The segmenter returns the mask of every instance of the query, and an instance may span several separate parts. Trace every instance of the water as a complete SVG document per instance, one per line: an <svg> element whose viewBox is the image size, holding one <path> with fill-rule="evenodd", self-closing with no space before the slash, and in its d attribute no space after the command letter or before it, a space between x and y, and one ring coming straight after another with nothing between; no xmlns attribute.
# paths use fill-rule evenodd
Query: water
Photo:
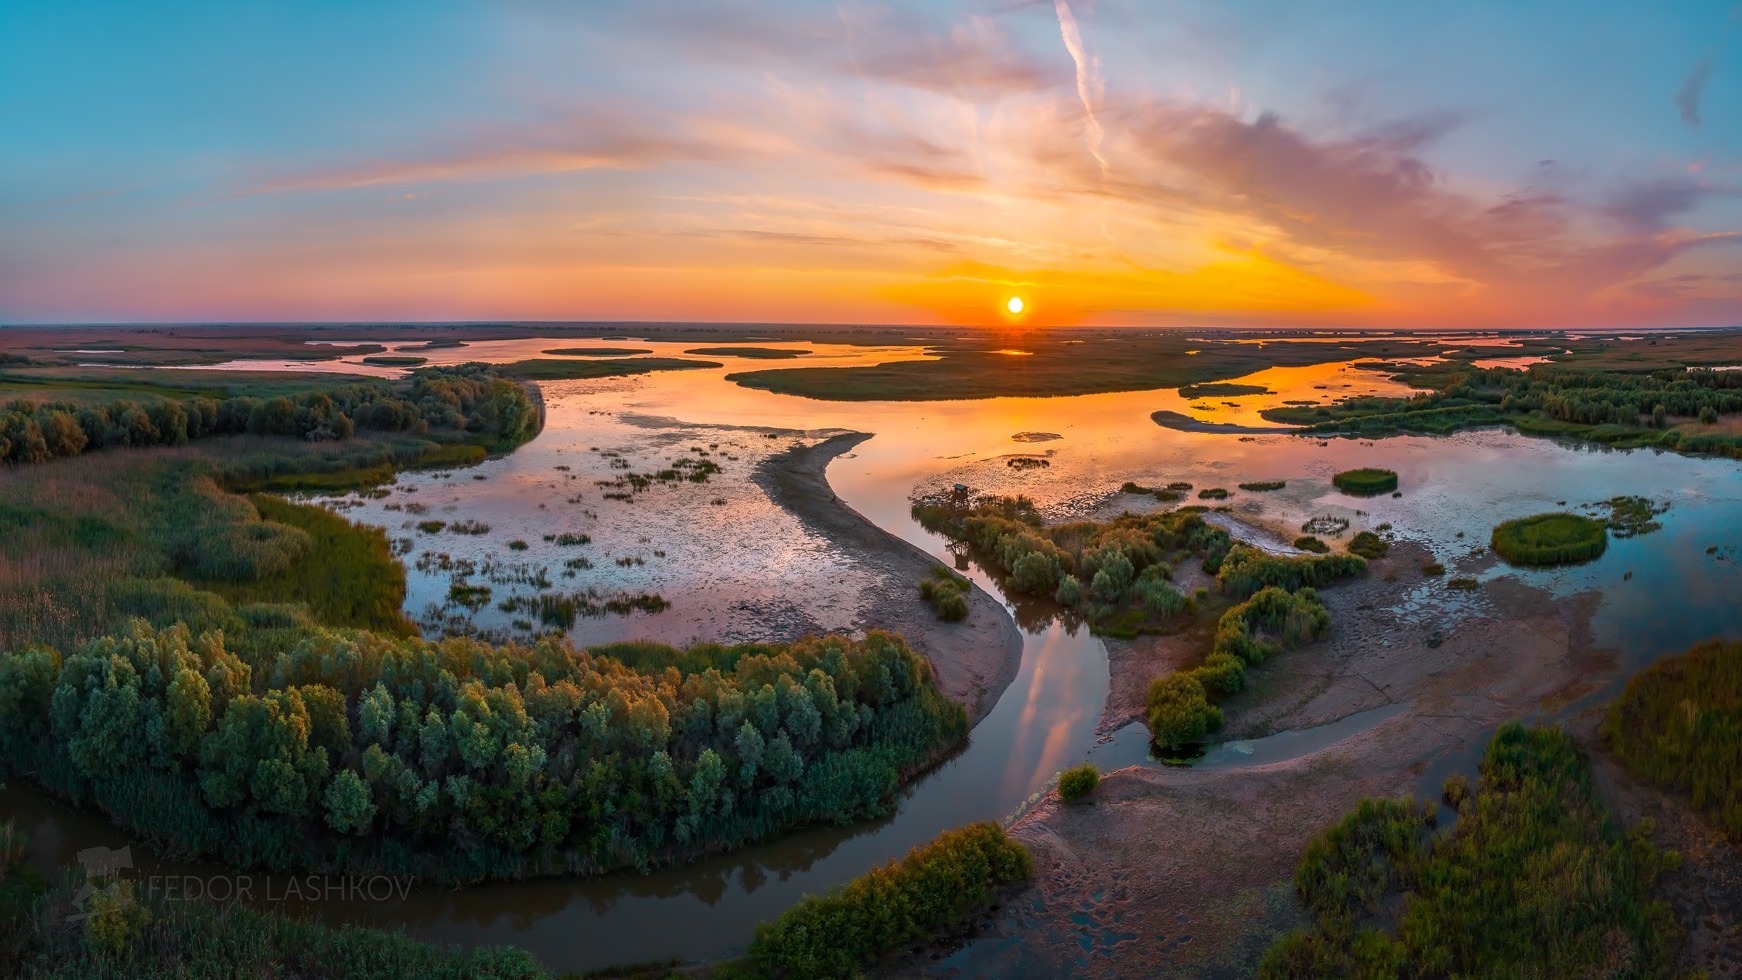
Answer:
<svg viewBox="0 0 1742 980"><path fill-rule="evenodd" d="M661 593L673 604L660 614L582 618L572 633L583 644L636 635L678 643L694 638L746 639L810 629L846 629L875 575L770 503L751 478L768 454L845 430L876 433L827 471L837 495L880 526L947 561L946 543L910 520L909 495L959 482L998 493L1025 493L1055 517L1118 510L1108 497L1127 479L1152 486L1184 479L1202 488L1284 478L1282 491L1236 494L1228 502L1239 519L1287 541L1314 515L1347 517L1352 532L1386 523L1428 546L1453 575L1513 575L1562 595L1598 589L1595 641L1620 650L1623 674L1710 635L1742 633L1742 605L1735 604L1742 540L1742 470L1732 462L1571 446L1494 431L1368 441L1181 433L1152 424L1149 414L1163 408L1211 421L1255 423L1263 406L1361 393L1402 394L1384 374L1346 363L1265 371L1239 381L1267 385L1273 395L1187 400L1170 391L925 403L828 403L742 388L723 379L731 371L804 364L860 364L927 356L919 347L863 348L781 342L814 353L786 363L716 357L726 368L544 384L550 419L542 436L514 453L472 469L406 475L383 497L339 500L349 518L381 526L403 543L413 617L459 616L445 605L456 559L495 569L469 577L495 590L488 606L442 623L489 631L514 629L495 603L537 589L515 579L545 574L554 588ZM897 815L876 825L810 830L758 848L652 874L415 890L403 901L289 903L290 909L331 921L390 925L434 942L523 945L559 971L654 959L721 957L742 948L757 923L957 824L1008 815L1064 768L1090 757L1105 767L1149 761L1141 727L1128 727L1097 748L1095 731L1108 689L1106 648L1084 631L1070 632L1027 603L1009 606L1026 627L1020 672L961 753L904 793ZM1602 560L1571 569L1507 570L1478 552L1492 526L1507 518L1593 502L1636 492L1670 503L1658 533L1614 542ZM99 819L69 812L14 784L0 798L33 837L34 856L45 865L71 864L78 847L129 843ZM1249 765L1299 756L1383 721L1393 705L1314 729L1215 748L1201 765ZM655 484L631 502L606 498L597 481L656 469L682 456L715 460L723 469L704 483ZM1442 580L1424 580L1401 600L1408 613L1448 621L1481 609L1481 594L1450 593ZM582 341L531 338L420 352L434 363L518 359ZM1333 472L1370 464L1399 471L1402 497L1351 498L1329 487ZM421 519L488 523L486 534L423 533L414 526ZM285 361L291 370L360 371L360 364ZM620 344L678 357L690 346L628 340ZM566 548L542 539L557 532L587 533L592 544ZM136 852L144 868L218 874L214 867L159 864ZM1047 468L1012 469L1013 455L1047 459ZM968 573L996 596L996 584L976 568ZM593 567L567 570L563 563L584 555Z"/></svg>

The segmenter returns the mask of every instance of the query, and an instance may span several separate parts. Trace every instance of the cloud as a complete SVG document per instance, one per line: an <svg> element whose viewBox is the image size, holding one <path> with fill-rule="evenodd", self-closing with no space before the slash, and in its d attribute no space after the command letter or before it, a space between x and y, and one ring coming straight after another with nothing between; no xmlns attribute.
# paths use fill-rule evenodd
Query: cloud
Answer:
<svg viewBox="0 0 1742 980"><path fill-rule="evenodd" d="M1077 22L1067 0L1054 0L1062 39L1075 67L1076 90L1083 109L1089 149L1099 164L1103 175L1107 174L1108 162L1102 151L1104 132L1096 114L1096 105L1104 95L1104 84L1100 77L1099 59L1086 53Z"/></svg>
<svg viewBox="0 0 1742 980"><path fill-rule="evenodd" d="M1699 111L1701 98L1712 67L1711 58L1704 58L1691 71L1676 94L1675 101L1680 111L1682 120L1689 125L1697 128L1702 124Z"/></svg>
<svg viewBox="0 0 1742 980"><path fill-rule="evenodd" d="M1707 198L1733 196L1739 193L1738 188L1702 182L1689 175L1678 175L1647 180L1627 182L1613 197L1603 210L1630 231L1644 233L1660 231L1666 227L1669 219L1687 213Z"/></svg>

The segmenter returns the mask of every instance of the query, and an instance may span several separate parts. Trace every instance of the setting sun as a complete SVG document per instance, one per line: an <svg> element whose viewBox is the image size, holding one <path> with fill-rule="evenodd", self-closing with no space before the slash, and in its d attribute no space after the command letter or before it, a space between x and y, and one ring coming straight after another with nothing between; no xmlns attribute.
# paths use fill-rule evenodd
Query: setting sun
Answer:
<svg viewBox="0 0 1742 980"><path fill-rule="evenodd" d="M1013 315L1018 315L1022 313L1024 309L1024 302L1021 297L1013 296L1008 299L1006 304L1006 308L1009 313Z"/></svg>

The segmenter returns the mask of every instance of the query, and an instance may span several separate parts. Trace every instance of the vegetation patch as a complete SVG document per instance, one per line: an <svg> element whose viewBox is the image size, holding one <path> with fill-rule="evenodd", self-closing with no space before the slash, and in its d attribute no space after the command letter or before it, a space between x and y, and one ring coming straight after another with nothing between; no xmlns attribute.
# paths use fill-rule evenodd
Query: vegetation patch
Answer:
<svg viewBox="0 0 1742 980"><path fill-rule="evenodd" d="M1362 468L1340 472L1333 476L1332 482L1335 487L1345 493L1356 496L1372 496L1395 491L1398 487L1398 476L1394 471L1377 468Z"/></svg>
<svg viewBox="0 0 1742 980"><path fill-rule="evenodd" d="M1275 393L1263 385L1257 385L1222 382L1213 382L1185 386L1178 389L1180 396L1187 399L1193 399L1255 395L1267 395Z"/></svg>
<svg viewBox="0 0 1742 980"><path fill-rule="evenodd" d="M1668 511L1670 504L1658 503L1642 496L1625 495L1616 497L1592 507L1609 510L1606 523L1614 538L1628 538L1660 530L1662 525L1656 518Z"/></svg>
<svg viewBox="0 0 1742 980"><path fill-rule="evenodd" d="M1286 487L1286 481L1259 481L1238 484L1239 489L1250 492L1266 492L1279 490Z"/></svg>
<svg viewBox="0 0 1742 980"><path fill-rule="evenodd" d="M1330 546L1322 540L1314 536L1304 535L1295 539L1293 543L1295 548L1308 552L1318 554L1327 554L1330 550Z"/></svg>
<svg viewBox="0 0 1742 980"><path fill-rule="evenodd" d="M1157 488L1145 486L1128 480L1121 487L1121 492L1136 495L1149 495L1162 502L1167 503L1176 502L1183 499L1183 492L1169 487ZM1187 484L1184 490L1189 490L1191 485Z"/></svg>
<svg viewBox="0 0 1742 980"><path fill-rule="evenodd" d="M795 359L809 354L809 350L793 348L777 348L753 346L724 346L722 347L704 347L685 350L685 354L700 356L727 357L773 360Z"/></svg>
<svg viewBox="0 0 1742 980"><path fill-rule="evenodd" d="M1349 519L1330 515L1322 515L1310 519L1301 525L1301 531L1308 534L1337 536L1348 530L1350 523Z"/></svg>
<svg viewBox="0 0 1742 980"><path fill-rule="evenodd" d="M624 357L653 354L652 349L621 347L566 347L541 351L544 355L564 357L586 357L590 358L607 357Z"/></svg>
<svg viewBox="0 0 1742 980"><path fill-rule="evenodd" d="M372 355L361 358L362 363L380 366L405 367L416 367L427 363L428 358L414 355Z"/></svg>
<svg viewBox="0 0 1742 980"><path fill-rule="evenodd" d="M930 843L913 849L903 859L876 868L823 897L806 897L773 921L759 925L746 954L746 962L761 976L784 979L861 976L878 958L958 930L1000 898L1009 889L1033 878L1032 860L1025 849L993 822L978 822L943 834Z"/></svg>
<svg viewBox="0 0 1742 980"><path fill-rule="evenodd" d="M1664 660L1630 679L1622 695L1610 706L1601 732L1612 753L1640 780L1682 794L1733 837L1742 841L1742 696L1742 641L1701 643L1684 654Z"/></svg>
<svg viewBox="0 0 1742 980"><path fill-rule="evenodd" d="M1356 534L1347 545L1347 550L1351 553L1370 560L1383 558L1388 552L1391 544L1372 531L1361 531Z"/></svg>
<svg viewBox="0 0 1742 980"><path fill-rule="evenodd" d="M1576 563L1595 559L1605 552L1608 541L1606 524L1593 519L1570 513L1548 513L1506 521L1496 527L1491 534L1490 545L1494 552L1511 564L1522 566L1548 566Z"/></svg>
<svg viewBox="0 0 1742 980"><path fill-rule="evenodd" d="M720 362L675 358L651 357L629 357L620 359L596 360L583 359L569 360L541 359L524 360L498 366L497 370L507 377L531 380L571 380L644 374L659 371L717 368L724 366Z"/></svg>
<svg viewBox="0 0 1742 980"><path fill-rule="evenodd" d="M949 622L961 621L969 614L967 596L971 588L969 580L947 568L940 565L933 567L919 585L919 592L922 598L932 609L939 619Z"/></svg>
<svg viewBox="0 0 1742 980"><path fill-rule="evenodd" d="M1368 799L1309 846L1295 877L1296 891L1311 924L1286 934L1267 952L1258 971L1261 978L1420 976L1510 977L1621 976L1674 976L1680 927L1669 905L1657 896L1657 880L1675 859L1652 848L1644 833L1623 834L1598 798L1576 743L1556 729L1525 729L1514 722L1499 729L1487 749L1475 792L1463 800L1456 824L1448 834L1432 834L1433 810L1410 800Z"/></svg>
<svg viewBox="0 0 1742 980"><path fill-rule="evenodd" d="M1099 785L1100 772L1092 762L1084 764L1061 771L1058 780L1058 790L1061 800L1067 803L1079 802L1089 797Z"/></svg>
<svg viewBox="0 0 1742 980"><path fill-rule="evenodd" d="M1227 499L1230 495L1230 491L1224 488L1206 488L1198 491L1197 495L1200 499L1221 500Z"/></svg>

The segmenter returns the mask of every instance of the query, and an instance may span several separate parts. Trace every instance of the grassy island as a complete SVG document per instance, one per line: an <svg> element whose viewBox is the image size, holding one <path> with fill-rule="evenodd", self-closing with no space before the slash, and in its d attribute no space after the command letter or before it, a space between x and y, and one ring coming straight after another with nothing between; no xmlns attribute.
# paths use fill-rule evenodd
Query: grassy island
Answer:
<svg viewBox="0 0 1742 980"><path fill-rule="evenodd" d="M1362 468L1340 472L1333 476L1332 482L1334 487L1350 495L1363 496L1373 496L1394 491L1398 486L1398 476L1394 471L1377 468Z"/></svg>
<svg viewBox="0 0 1742 980"><path fill-rule="evenodd" d="M1607 548L1608 532L1605 523L1590 518L1568 513L1546 513L1507 521L1496 527L1491 534L1490 545L1494 552L1510 564L1522 566L1546 566L1578 563L1600 557Z"/></svg>
<svg viewBox="0 0 1742 980"><path fill-rule="evenodd" d="M749 359L776 360L785 360L808 356L810 351L799 348L780 348L753 346L724 346L720 347L704 347L684 350L685 354L707 357L735 357Z"/></svg>

